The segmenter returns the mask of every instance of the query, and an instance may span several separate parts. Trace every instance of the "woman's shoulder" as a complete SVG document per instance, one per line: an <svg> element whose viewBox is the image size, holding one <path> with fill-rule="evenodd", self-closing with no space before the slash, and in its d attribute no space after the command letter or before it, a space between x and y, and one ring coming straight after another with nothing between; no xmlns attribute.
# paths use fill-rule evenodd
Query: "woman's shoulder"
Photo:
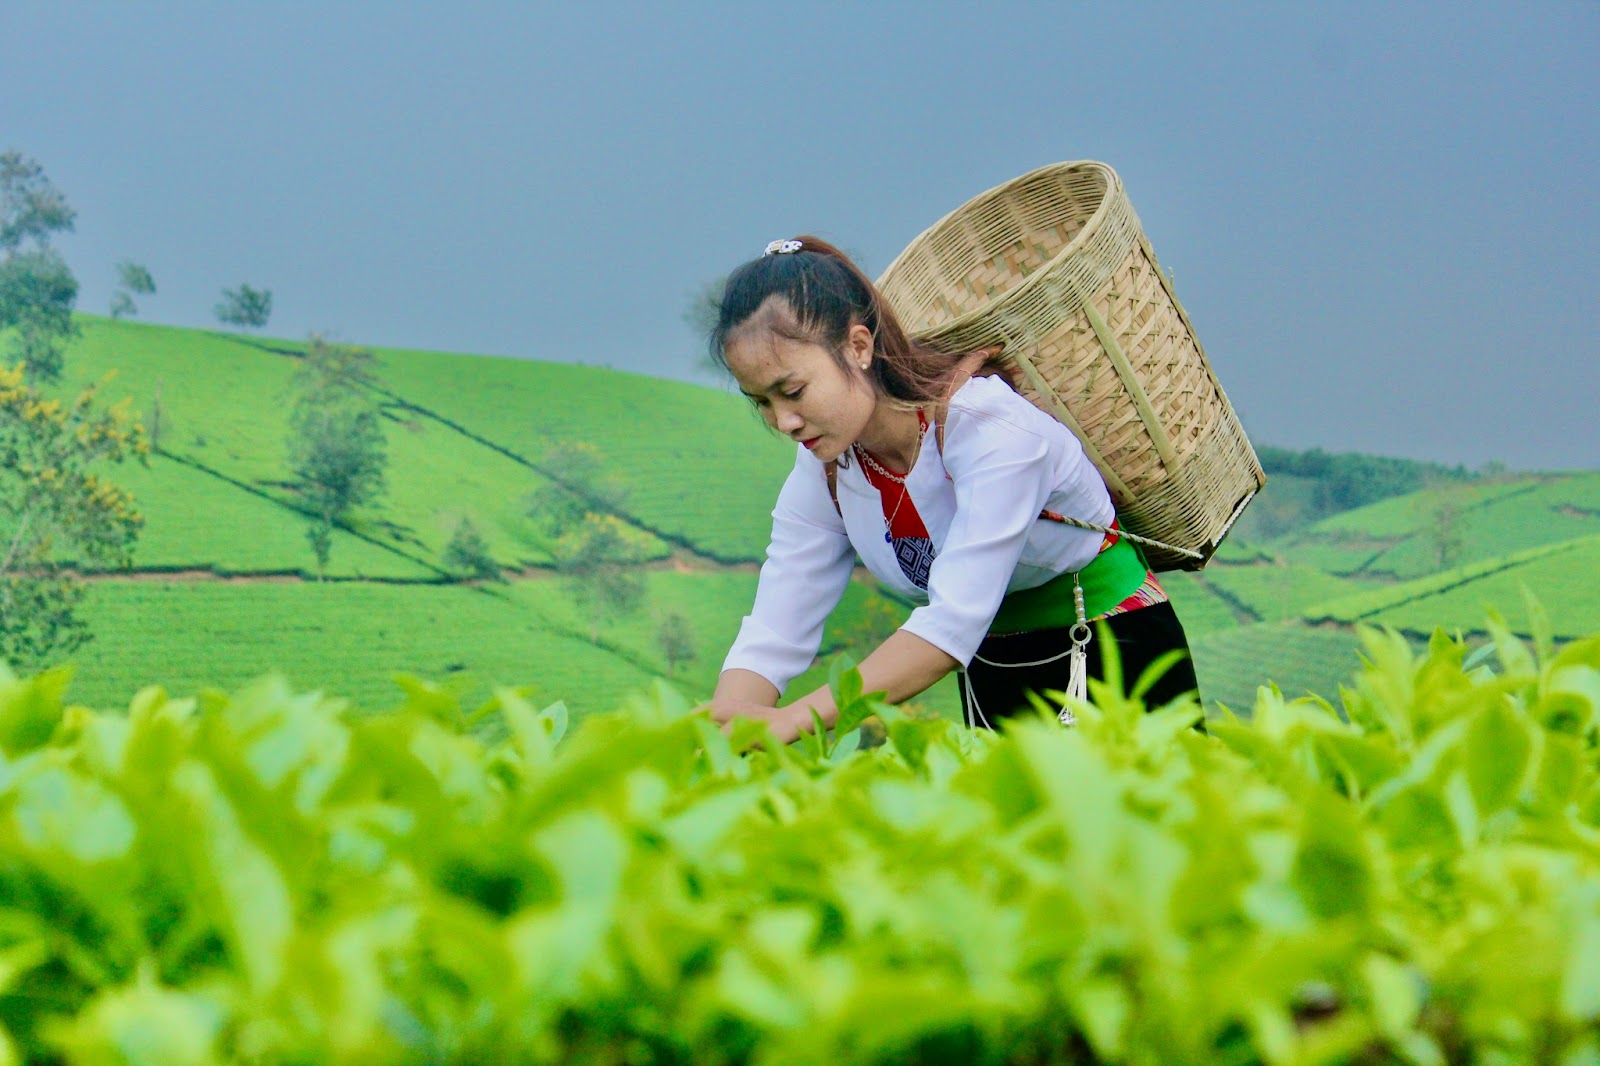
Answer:
<svg viewBox="0 0 1600 1066"><path fill-rule="evenodd" d="M1004 378L996 373L969 377L951 394L950 403L951 410L996 408L1008 406L1015 402L1032 406L1026 399L1016 392Z"/></svg>
<svg viewBox="0 0 1600 1066"><path fill-rule="evenodd" d="M946 415L945 442L972 437L1007 436L1016 435L1054 439L1072 438L1070 430L1013 389L1005 379L995 374L970 378L951 395Z"/></svg>

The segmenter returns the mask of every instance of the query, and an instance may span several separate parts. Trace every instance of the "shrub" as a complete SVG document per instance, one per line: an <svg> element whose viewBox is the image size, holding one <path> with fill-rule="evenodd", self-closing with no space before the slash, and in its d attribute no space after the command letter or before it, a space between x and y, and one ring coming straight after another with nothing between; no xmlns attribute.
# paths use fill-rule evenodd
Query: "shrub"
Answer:
<svg viewBox="0 0 1600 1066"><path fill-rule="evenodd" d="M262 329L270 319L272 308L272 294L270 290L254 288L248 284L243 283L236 289L223 289L222 299L214 308L214 314L221 324L250 329Z"/></svg>
<svg viewBox="0 0 1600 1066"><path fill-rule="evenodd" d="M861 696L857 674L838 678L844 732L781 747L755 722L724 734L665 686L571 731L561 704L538 711L515 689L468 713L441 689L410 679L394 713L371 716L269 679L238 693L178 699L148 688L121 714L63 706L64 672L0 681L0 880L6 972L0 1015L19 1056L117 1062L137 1042L146 1061L846 1063L931 1061L1061 1063L1584 1062L1600 1054L1600 639L1530 650L1499 628L1497 672L1441 637L1420 657L1397 635L1365 634L1369 664L1336 707L1262 690L1251 719L1212 719L1210 737L1189 729L1200 708L1183 702L1149 713L1100 689L1070 731L1041 716L996 735L902 716ZM873 712L887 724L888 743L863 752L853 726Z"/></svg>
<svg viewBox="0 0 1600 1066"><path fill-rule="evenodd" d="M486 540L471 519L464 516L458 522L441 558L443 565L454 574L469 580L486 580L499 582L503 580L501 568L494 558Z"/></svg>

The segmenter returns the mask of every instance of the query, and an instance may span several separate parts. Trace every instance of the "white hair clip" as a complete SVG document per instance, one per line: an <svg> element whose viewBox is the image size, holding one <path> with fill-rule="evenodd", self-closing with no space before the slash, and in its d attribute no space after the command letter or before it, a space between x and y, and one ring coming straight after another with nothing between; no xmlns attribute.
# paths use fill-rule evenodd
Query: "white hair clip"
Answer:
<svg viewBox="0 0 1600 1066"><path fill-rule="evenodd" d="M795 240L774 240L768 244L763 252L763 256L774 254L789 254L802 250L802 242Z"/></svg>

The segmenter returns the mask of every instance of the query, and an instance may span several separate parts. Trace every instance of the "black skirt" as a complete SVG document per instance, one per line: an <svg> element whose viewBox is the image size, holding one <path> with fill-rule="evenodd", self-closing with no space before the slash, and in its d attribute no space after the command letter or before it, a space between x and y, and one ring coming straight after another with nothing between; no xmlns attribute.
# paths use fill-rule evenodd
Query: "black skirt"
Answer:
<svg viewBox="0 0 1600 1066"><path fill-rule="evenodd" d="M999 720L1020 713L1033 713L1028 692L1066 691L1070 674L1070 629L1065 627L986 637L959 685L965 721L972 725L992 728ZM1187 693L1198 693L1198 685L1184 630L1170 603L1164 602L1116 615L1090 624L1093 635L1087 647L1087 676L1104 681L1102 643L1108 638L1116 642L1125 692L1136 684L1145 668L1168 651L1181 648L1185 656L1169 668L1143 697L1147 707L1156 708Z"/></svg>

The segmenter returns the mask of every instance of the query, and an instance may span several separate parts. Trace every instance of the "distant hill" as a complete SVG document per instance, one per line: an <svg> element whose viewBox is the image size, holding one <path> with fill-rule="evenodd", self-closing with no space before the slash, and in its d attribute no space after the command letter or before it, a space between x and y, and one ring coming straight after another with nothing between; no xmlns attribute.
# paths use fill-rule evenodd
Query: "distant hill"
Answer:
<svg viewBox="0 0 1600 1066"><path fill-rule="evenodd" d="M1600 532L1600 471L1559 475L1522 475L1431 488L1335 515L1267 543L1271 551L1344 577L1391 580L1419 578L1460 565L1487 561L1524 549L1563 542Z"/></svg>
<svg viewBox="0 0 1600 1066"><path fill-rule="evenodd" d="M1309 622L1386 625L1422 636L1436 628L1482 633L1487 610L1502 612L1516 631L1529 632L1532 625L1522 601L1523 589L1534 595L1549 617L1552 636L1571 639L1600 631L1600 593L1593 576L1600 573L1600 535L1588 535L1509 553L1422 577L1336 598L1309 607L1304 614Z"/></svg>
<svg viewBox="0 0 1600 1066"><path fill-rule="evenodd" d="M1353 510L1381 500L1440 485L1469 483L1489 475L1457 466L1357 453L1330 453L1317 449L1299 451L1258 444L1256 451L1269 480L1266 488L1241 517L1237 532L1248 541L1271 540L1335 514Z"/></svg>
<svg viewBox="0 0 1600 1066"><path fill-rule="evenodd" d="M115 374L103 393L161 421L159 448L147 468L125 465L107 474L132 490L147 521L132 573L96 576L87 608L97 639L78 656L76 699L125 704L138 684L156 682L185 693L205 683L232 686L273 668L380 708L398 693L393 676L404 671L481 696L494 684L533 684L544 699L566 698L580 714L668 672L655 633L668 611L691 618L697 654L673 679L696 696L710 692L724 651L752 597L777 489L792 463L792 446L767 431L744 401L730 392L580 365L378 348L390 462L388 494L337 534L328 581L319 584L285 463L286 388L304 344L82 316L83 338L69 351L67 389ZM1491 602L1526 632L1517 582L1526 580L1546 602L1563 636L1600 628L1589 590L1600 529L1600 474L1500 477L1377 457L1261 450L1273 479L1204 573L1163 575L1190 634L1205 695L1240 707L1270 677L1287 692L1333 692L1358 664L1354 623L1394 624L1420 637L1434 626L1473 631ZM538 486L570 476L555 459L566 444L587 443L626 492L615 512L646 544L649 602L636 616L607 620L596 636L553 575L526 501ZM860 646L905 613L865 580L854 583L825 637L824 650ZM499 587L454 581L439 558L457 520L472 517L513 580ZM946 681L923 701L953 715L955 688ZM819 684L827 669L820 663L799 685Z"/></svg>
<svg viewBox="0 0 1600 1066"><path fill-rule="evenodd" d="M1206 595L1235 611L1238 625L1202 627L1194 644L1197 662L1208 697L1235 704L1248 701L1252 685L1246 663L1253 662L1264 676L1278 679L1289 694L1308 689L1332 696L1357 650L1356 625L1390 626L1421 643L1435 631L1482 637L1489 611L1498 612L1515 632L1531 636L1540 625L1524 597L1526 593L1548 617L1548 633L1559 640L1600 633L1600 508L1600 473L1450 476L1436 482L1437 470L1417 470L1432 486L1334 514L1273 539L1249 545L1231 539L1201 575L1168 575L1168 584L1183 617L1215 618Z"/></svg>

